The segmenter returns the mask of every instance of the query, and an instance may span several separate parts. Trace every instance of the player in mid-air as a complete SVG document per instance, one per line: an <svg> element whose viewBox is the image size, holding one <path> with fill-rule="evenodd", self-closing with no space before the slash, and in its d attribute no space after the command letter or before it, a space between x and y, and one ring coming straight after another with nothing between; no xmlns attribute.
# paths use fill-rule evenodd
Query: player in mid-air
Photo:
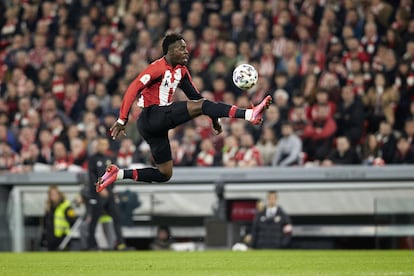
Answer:
<svg viewBox="0 0 414 276"><path fill-rule="evenodd" d="M260 104L250 109L242 109L237 107L211 101L203 98L193 84L191 76L186 66L189 56L185 41L181 34L173 33L165 36L162 46L164 56L152 63L137 76L128 87L123 99L118 120L114 123L110 130L112 138L116 139L121 132L125 136L125 128L131 106L138 96L138 106L142 108L137 124L139 132L149 145L157 168L127 169L120 169L114 164L110 165L103 176L99 178L96 184L96 190L99 192L117 180L124 179L147 182L165 182L171 178L173 169L172 155L168 137L168 130L186 122L200 115L208 115L212 120L214 129L217 135L223 131L217 118L226 117L245 119L253 124L261 124L264 111L271 104L271 96L265 97ZM190 100L172 102L172 97L178 86Z"/></svg>

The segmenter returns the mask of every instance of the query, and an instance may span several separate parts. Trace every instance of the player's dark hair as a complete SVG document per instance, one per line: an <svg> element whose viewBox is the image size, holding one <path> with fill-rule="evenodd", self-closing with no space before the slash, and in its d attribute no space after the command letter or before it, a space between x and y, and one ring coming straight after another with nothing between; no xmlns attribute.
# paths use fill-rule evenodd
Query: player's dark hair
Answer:
<svg viewBox="0 0 414 276"><path fill-rule="evenodd" d="M173 33L166 35L163 40L162 44L163 54L166 55L168 51L170 45L171 45L177 41L183 39L183 36L180 34L176 33Z"/></svg>

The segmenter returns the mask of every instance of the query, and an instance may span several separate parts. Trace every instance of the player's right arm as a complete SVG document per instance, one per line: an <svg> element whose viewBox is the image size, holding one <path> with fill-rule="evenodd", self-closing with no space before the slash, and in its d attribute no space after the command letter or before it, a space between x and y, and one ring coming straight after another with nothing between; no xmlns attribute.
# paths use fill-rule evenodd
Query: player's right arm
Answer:
<svg viewBox="0 0 414 276"><path fill-rule="evenodd" d="M121 132L125 136L125 127L128 120L128 116L132 105L135 101L138 95L145 87L149 85L154 78L155 73L154 72L153 67L154 66L150 65L144 70L131 82L126 91L123 98L118 119L113 125L110 129L111 135L114 141Z"/></svg>

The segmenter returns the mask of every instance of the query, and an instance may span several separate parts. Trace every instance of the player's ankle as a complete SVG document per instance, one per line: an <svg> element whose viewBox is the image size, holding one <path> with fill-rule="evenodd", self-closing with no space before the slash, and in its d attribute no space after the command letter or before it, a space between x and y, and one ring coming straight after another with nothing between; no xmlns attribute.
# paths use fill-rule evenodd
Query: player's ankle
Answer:
<svg viewBox="0 0 414 276"><path fill-rule="evenodd" d="M117 178L115 179L120 180L124 179L124 170L123 169L119 169L117 173Z"/></svg>
<svg viewBox="0 0 414 276"><path fill-rule="evenodd" d="M245 120L252 120L253 113L253 109L246 109L245 112Z"/></svg>

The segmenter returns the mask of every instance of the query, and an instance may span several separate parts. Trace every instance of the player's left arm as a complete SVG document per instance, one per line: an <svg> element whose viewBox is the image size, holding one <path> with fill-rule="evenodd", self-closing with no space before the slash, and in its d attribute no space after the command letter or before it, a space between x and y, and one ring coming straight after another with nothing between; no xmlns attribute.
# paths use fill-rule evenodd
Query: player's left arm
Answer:
<svg viewBox="0 0 414 276"><path fill-rule="evenodd" d="M188 99L193 100L198 100L203 99L203 98L195 86L192 80L192 78L190 74L186 68L185 68L183 77L182 78L178 86L179 88L183 90Z"/></svg>
<svg viewBox="0 0 414 276"><path fill-rule="evenodd" d="M132 105L136 99L138 95L150 82L152 78L153 71L152 67L154 66L150 65L142 72L131 82L126 91L121 105L118 119L109 130L114 141L121 132L124 136L126 135L125 130L126 124L128 120L128 116Z"/></svg>
<svg viewBox="0 0 414 276"><path fill-rule="evenodd" d="M186 68L183 78L180 83L178 87L183 90L188 99L193 100L199 100L203 99L203 98L195 86L193 82L190 74ZM215 134L220 134L223 130L218 118L214 118L210 117L212 121L213 127L214 131L215 129Z"/></svg>

